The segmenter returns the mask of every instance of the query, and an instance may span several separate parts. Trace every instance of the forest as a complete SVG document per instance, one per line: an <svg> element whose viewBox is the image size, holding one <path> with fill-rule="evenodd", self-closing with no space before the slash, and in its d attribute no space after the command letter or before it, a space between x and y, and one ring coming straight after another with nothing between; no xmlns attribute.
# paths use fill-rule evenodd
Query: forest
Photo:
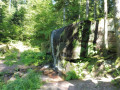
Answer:
<svg viewBox="0 0 120 90"><path fill-rule="evenodd" d="M103 90L120 90L120 0L0 0L0 90Z"/></svg>

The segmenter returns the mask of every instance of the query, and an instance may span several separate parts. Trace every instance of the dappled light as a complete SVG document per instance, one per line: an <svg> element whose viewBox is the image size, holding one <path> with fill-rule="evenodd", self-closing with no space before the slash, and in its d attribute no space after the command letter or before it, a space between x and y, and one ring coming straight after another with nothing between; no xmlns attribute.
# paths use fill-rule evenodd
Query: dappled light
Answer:
<svg viewBox="0 0 120 90"><path fill-rule="evenodd" d="M0 90L120 90L120 16L120 0L0 0Z"/></svg>

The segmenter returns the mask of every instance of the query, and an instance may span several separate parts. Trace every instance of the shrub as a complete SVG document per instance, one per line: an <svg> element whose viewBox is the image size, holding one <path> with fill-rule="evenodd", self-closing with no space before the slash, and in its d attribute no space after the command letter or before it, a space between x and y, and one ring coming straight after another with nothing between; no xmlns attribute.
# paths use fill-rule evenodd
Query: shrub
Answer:
<svg viewBox="0 0 120 90"><path fill-rule="evenodd" d="M13 48L9 50L5 53L5 63L4 61L5 64L10 66L16 63L18 59L19 50L15 48Z"/></svg>
<svg viewBox="0 0 120 90"><path fill-rule="evenodd" d="M70 80L79 79L79 77L73 69L72 71L68 71L66 74L66 76L65 80L68 80L66 81Z"/></svg>
<svg viewBox="0 0 120 90"><path fill-rule="evenodd" d="M40 74L33 71L29 71L31 72L28 74L29 75L24 78L18 78L14 81L9 82L5 85L3 85L3 89L1 90L35 90L39 88L40 88L41 84L42 85L41 81L39 77L40 77Z"/></svg>
<svg viewBox="0 0 120 90"><path fill-rule="evenodd" d="M35 52L31 50L26 50L28 51L23 51L25 52L21 53L20 59L21 57L21 62L25 64L26 65L32 65L32 64L36 66L42 64L49 62L49 58L47 61L47 57L45 53L43 52Z"/></svg>

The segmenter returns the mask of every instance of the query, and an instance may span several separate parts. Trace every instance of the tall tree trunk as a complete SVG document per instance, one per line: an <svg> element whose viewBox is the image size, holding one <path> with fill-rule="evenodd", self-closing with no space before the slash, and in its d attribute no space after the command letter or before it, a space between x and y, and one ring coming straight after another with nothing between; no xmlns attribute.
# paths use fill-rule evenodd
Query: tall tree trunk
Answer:
<svg viewBox="0 0 120 90"><path fill-rule="evenodd" d="M79 2L79 21L81 17L80 15L81 13L80 7L81 9L81 0Z"/></svg>
<svg viewBox="0 0 120 90"><path fill-rule="evenodd" d="M66 9L64 6L63 11L63 25L65 25L66 15L65 17Z"/></svg>
<svg viewBox="0 0 120 90"><path fill-rule="evenodd" d="M117 42L117 54L119 58L119 62L120 60L120 0L115 0L115 7L114 12L115 10L115 14L114 17L115 15L114 20L115 24L114 22L115 27L115 31Z"/></svg>
<svg viewBox="0 0 120 90"><path fill-rule="evenodd" d="M0 23L2 23L2 5L0 5ZM3 1L1 0L0 0L1 3Z"/></svg>
<svg viewBox="0 0 120 90"><path fill-rule="evenodd" d="M107 7L108 9L107 4L107 0L104 0L104 44L106 49L108 49L108 29L107 24L108 26L107 17L108 11Z"/></svg>
<svg viewBox="0 0 120 90"><path fill-rule="evenodd" d="M63 11L63 25L65 25L66 19L66 7L65 3L66 5L66 0L64 0L64 4Z"/></svg>
<svg viewBox="0 0 120 90"><path fill-rule="evenodd" d="M94 19L95 21L97 17L96 6L96 0L94 0Z"/></svg>
<svg viewBox="0 0 120 90"><path fill-rule="evenodd" d="M9 12L10 14L11 6L11 0L9 0Z"/></svg>
<svg viewBox="0 0 120 90"><path fill-rule="evenodd" d="M26 3L26 0L24 0L24 3Z"/></svg>
<svg viewBox="0 0 120 90"><path fill-rule="evenodd" d="M88 19L89 15L89 0L86 0L86 19Z"/></svg>

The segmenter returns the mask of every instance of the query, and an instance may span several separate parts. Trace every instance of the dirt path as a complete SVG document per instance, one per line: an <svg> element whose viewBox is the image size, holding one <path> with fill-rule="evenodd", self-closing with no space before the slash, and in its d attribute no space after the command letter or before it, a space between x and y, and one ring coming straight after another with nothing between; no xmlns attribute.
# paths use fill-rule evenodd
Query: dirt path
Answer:
<svg viewBox="0 0 120 90"><path fill-rule="evenodd" d="M14 71L17 67L17 65L9 66L8 66L4 64L4 60L0 60L0 72L10 72L10 73L14 72Z"/></svg>
<svg viewBox="0 0 120 90"><path fill-rule="evenodd" d="M81 80L74 80L66 81L64 80L57 74L51 69L43 69L43 75L41 76L42 80L42 81L47 82L38 90L120 90L120 87L119 89L112 85L109 79L108 81L107 78L97 80L97 79L92 78Z"/></svg>
<svg viewBox="0 0 120 90"><path fill-rule="evenodd" d="M72 80L68 81L61 81L52 83L48 83L42 86L40 90L120 90L120 89L119 89L114 86L109 82L106 82L98 81L98 83L95 83L91 80Z"/></svg>

